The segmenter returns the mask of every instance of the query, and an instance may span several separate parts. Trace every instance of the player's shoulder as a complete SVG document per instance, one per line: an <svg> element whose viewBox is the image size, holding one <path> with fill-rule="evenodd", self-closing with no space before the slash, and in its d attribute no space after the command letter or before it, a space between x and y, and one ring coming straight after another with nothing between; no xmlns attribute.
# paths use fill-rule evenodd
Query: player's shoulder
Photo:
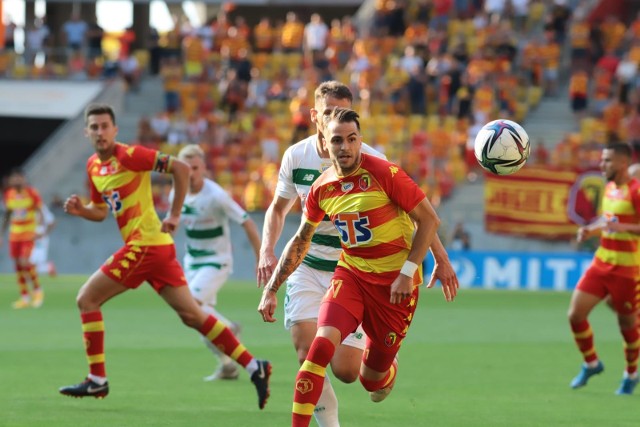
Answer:
<svg viewBox="0 0 640 427"><path fill-rule="evenodd" d="M371 155L379 158L386 159L387 159L386 155L367 144L367 143L363 142L362 145L361 150L363 153Z"/></svg>
<svg viewBox="0 0 640 427"><path fill-rule="evenodd" d="M288 157L293 160L299 159L303 159L307 157L307 153L312 149L315 150L316 145L317 137L316 135L310 135L310 136L295 143L286 149L282 159L284 159Z"/></svg>
<svg viewBox="0 0 640 427"><path fill-rule="evenodd" d="M216 196L222 194L226 194L226 192L223 187L213 180L205 177L204 182L204 187L203 187L207 195L211 195Z"/></svg>

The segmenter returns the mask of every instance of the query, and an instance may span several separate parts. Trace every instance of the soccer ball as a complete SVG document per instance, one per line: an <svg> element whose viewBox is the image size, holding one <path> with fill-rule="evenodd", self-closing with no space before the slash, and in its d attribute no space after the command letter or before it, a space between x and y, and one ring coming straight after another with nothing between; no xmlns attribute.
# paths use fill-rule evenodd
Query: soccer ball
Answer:
<svg viewBox="0 0 640 427"><path fill-rule="evenodd" d="M526 132L518 123L508 120L498 119L490 122L483 126L475 138L474 145L475 156L479 163L484 169L497 175L508 175L514 173L523 167L529 157L530 151L529 137Z"/></svg>

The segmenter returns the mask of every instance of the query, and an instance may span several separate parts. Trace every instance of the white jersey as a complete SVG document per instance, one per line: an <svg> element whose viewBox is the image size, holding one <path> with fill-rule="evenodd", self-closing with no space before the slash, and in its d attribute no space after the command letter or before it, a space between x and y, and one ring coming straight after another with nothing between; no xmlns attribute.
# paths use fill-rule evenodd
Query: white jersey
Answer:
<svg viewBox="0 0 640 427"><path fill-rule="evenodd" d="M282 198L290 200L299 197L303 206L313 183L319 177L321 173L332 165L330 159L320 157L317 151L317 135L313 135L291 146L285 151L281 164L275 195ZM313 236L308 253L302 262L312 268L323 271L334 271L341 252L341 246L338 232L326 216L323 221L319 224ZM361 152L386 159L383 154L363 143Z"/></svg>
<svg viewBox="0 0 640 427"><path fill-rule="evenodd" d="M184 259L185 269L196 269L200 267L232 268L232 248L230 234L229 219L242 225L249 217L245 210L233 200L231 196L218 184L209 179L205 179L203 188L196 194L187 194L181 211L181 222L185 229L187 238L186 245L186 253ZM173 200L173 190L169 198Z"/></svg>

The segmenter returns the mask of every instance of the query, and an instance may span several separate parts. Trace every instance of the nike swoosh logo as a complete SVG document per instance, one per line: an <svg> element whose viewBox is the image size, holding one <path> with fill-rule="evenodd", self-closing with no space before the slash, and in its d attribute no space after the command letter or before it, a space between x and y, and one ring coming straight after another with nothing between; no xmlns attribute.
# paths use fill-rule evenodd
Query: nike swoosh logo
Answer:
<svg viewBox="0 0 640 427"><path fill-rule="evenodd" d="M87 390L88 393L93 393L105 390L108 387L105 385L102 386L94 388L91 386L88 387Z"/></svg>
<svg viewBox="0 0 640 427"><path fill-rule="evenodd" d="M258 376L259 378L264 379L265 377L264 367L261 363L260 365L260 368Z"/></svg>

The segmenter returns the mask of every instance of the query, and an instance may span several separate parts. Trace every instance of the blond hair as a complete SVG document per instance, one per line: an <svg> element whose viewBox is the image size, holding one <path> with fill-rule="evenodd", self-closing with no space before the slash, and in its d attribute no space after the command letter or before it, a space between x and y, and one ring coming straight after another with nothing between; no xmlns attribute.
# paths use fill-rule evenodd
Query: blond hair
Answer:
<svg viewBox="0 0 640 427"><path fill-rule="evenodd" d="M204 160L205 158L205 153L199 145L195 144L188 144L181 149L178 154L178 159L182 160L189 159L196 157L199 157Z"/></svg>

